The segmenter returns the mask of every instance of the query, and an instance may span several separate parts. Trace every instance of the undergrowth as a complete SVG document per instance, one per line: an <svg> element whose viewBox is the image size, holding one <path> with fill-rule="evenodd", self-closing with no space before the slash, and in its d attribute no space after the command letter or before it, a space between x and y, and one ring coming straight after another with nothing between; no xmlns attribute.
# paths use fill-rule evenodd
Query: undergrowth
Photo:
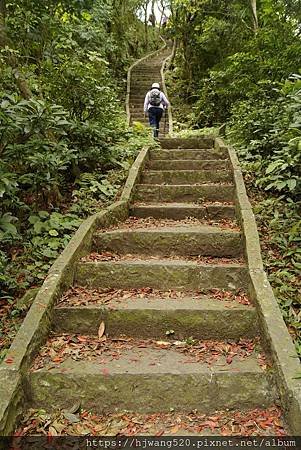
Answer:
<svg viewBox="0 0 301 450"><path fill-rule="evenodd" d="M22 223L9 213L1 217L0 226L0 238L1 242L0 255L0 362L5 357L8 347L19 328L32 302L34 295L46 276L49 269L55 260L66 246L79 226L86 217L99 211L113 202L121 192L131 166L136 156L143 146L153 146L154 142L148 130L141 127L130 130L111 150L114 155L114 161L107 172L97 170L79 173L77 178L66 190L66 201L57 208L40 209L32 211L25 215Z"/></svg>

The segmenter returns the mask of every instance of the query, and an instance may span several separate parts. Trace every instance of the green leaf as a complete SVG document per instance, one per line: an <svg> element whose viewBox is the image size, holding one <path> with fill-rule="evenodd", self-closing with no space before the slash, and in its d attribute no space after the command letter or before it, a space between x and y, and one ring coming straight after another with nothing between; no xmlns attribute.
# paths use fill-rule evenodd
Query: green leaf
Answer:
<svg viewBox="0 0 301 450"><path fill-rule="evenodd" d="M282 164L282 161L276 161L270 164L269 165L266 170L266 174L268 174L272 172L278 167Z"/></svg>
<svg viewBox="0 0 301 450"><path fill-rule="evenodd" d="M38 221L39 222L35 222L34 225L34 230L36 234L40 234L44 228L44 224L42 222Z"/></svg>
<svg viewBox="0 0 301 450"><path fill-rule="evenodd" d="M54 236L58 236L59 234L55 229L51 229L49 232L49 235Z"/></svg>
<svg viewBox="0 0 301 450"><path fill-rule="evenodd" d="M38 214L40 218L44 218L45 219L49 217L49 213L46 211L39 211Z"/></svg>
<svg viewBox="0 0 301 450"><path fill-rule="evenodd" d="M287 183L288 188L292 191L296 188L297 182L297 180L295 179L290 179L292 180L288 180Z"/></svg>

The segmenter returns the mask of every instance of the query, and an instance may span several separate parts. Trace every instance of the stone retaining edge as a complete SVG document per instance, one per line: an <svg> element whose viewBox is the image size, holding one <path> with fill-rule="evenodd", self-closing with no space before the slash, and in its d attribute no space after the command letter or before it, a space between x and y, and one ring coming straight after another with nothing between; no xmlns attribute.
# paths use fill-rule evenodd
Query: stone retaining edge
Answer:
<svg viewBox="0 0 301 450"><path fill-rule="evenodd" d="M155 56L167 47L167 45L164 39L161 36L159 37L163 40L164 44L162 47L155 51L150 53L134 62L130 67L128 70L127 77L127 81L126 104L127 125L130 126L130 120L131 118L129 101L130 97L131 83L131 75L133 68L139 64L143 61L153 56Z"/></svg>
<svg viewBox="0 0 301 450"><path fill-rule="evenodd" d="M250 274L250 296L255 303L258 311L261 330L265 340L266 347L271 356L275 370L275 378L286 420L293 435L301 436L301 380L296 379L297 374L300 373L300 366L298 357L295 348L284 321L273 291L263 267L263 263L261 255L260 242L255 219L246 191L242 173L236 153L233 147L225 145L221 138L216 138L215 144L215 148L222 148L227 147L234 174L234 180L236 191L236 211L242 227L244 247Z"/></svg>
<svg viewBox="0 0 301 450"><path fill-rule="evenodd" d="M140 182L140 178L148 160L149 160L149 147L146 147L141 150L136 159L129 172L129 174L122 193L120 200L129 203L131 202L134 194L134 186Z"/></svg>
<svg viewBox="0 0 301 450"><path fill-rule="evenodd" d="M175 49L175 45L174 44L172 52L164 61L161 68L161 75L163 91L167 98L168 98L168 96L165 78L165 72L168 70L170 61L172 61L174 54ZM167 111L168 111L169 133L168 133L171 137L173 134L173 120L171 106L170 106ZM165 113L166 115L166 110Z"/></svg>
<svg viewBox="0 0 301 450"><path fill-rule="evenodd" d="M82 223L67 246L51 267L48 274L9 349L5 359L0 366L0 436L8 435L12 432L18 418L22 413L25 401L25 394L23 386L23 378L30 365L32 360L39 348L47 338L51 327L53 309L58 298L73 282L75 265L77 261L91 250L93 234L97 228L104 227L116 222L124 220L129 216L129 207L135 185L138 181L148 157L148 148L144 148L138 155L129 173L120 201L114 203L101 212L91 216Z"/></svg>

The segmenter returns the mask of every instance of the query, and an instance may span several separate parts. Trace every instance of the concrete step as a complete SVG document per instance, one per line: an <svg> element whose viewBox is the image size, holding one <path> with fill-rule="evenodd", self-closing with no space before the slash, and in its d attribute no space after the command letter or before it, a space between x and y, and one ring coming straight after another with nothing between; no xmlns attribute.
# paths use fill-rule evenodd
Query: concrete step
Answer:
<svg viewBox="0 0 301 450"><path fill-rule="evenodd" d="M159 60L153 64L152 63L136 66L132 72L132 74L138 74L147 75L149 74L150 76L154 74L160 74L161 72L161 68L163 60Z"/></svg>
<svg viewBox="0 0 301 450"><path fill-rule="evenodd" d="M246 267L240 264L232 263L207 264L184 260L156 259L151 259L147 260L125 260L115 261L81 262L77 264L74 281L76 285L92 288L110 288L127 289L149 287L156 289L166 290L173 289L177 290L222 289L231 290L244 289L248 281L248 275Z"/></svg>
<svg viewBox="0 0 301 450"><path fill-rule="evenodd" d="M131 111L131 116L134 118L144 118L144 112L142 108L141 111L137 112L134 109L132 113ZM147 112L145 117L148 119L148 114ZM163 116L164 118L164 115Z"/></svg>
<svg viewBox="0 0 301 450"><path fill-rule="evenodd" d="M134 114L138 107L139 110L140 108L140 112L139 114L140 116L144 116L143 106L144 104L144 100L143 100L138 103L130 103L130 109L131 115L133 112Z"/></svg>
<svg viewBox="0 0 301 450"><path fill-rule="evenodd" d="M152 77L148 77L143 79L136 77L132 77L131 80L131 91L132 89L135 90L137 86L138 87L140 88L141 87L146 89L150 89L152 84L153 83L157 83L161 84L161 78L160 74L155 75L157 76Z"/></svg>
<svg viewBox="0 0 301 450"><path fill-rule="evenodd" d="M144 114L144 111L141 111L137 113L135 109L130 107L131 117L132 119L137 120L137 119L142 120L147 120L148 122L149 117L148 113ZM162 120L165 116L163 112L162 118ZM166 117L168 117L167 115Z"/></svg>
<svg viewBox="0 0 301 450"><path fill-rule="evenodd" d="M180 171L192 171L194 170L199 171L206 170L214 172L217 171L231 169L230 160L194 160L196 159L188 160L189 159L181 160L172 160L168 159L160 160L156 159L154 160L149 160L146 167L151 170L164 170L169 171L173 170Z"/></svg>
<svg viewBox="0 0 301 450"><path fill-rule="evenodd" d="M214 183L233 182L233 176L230 170L219 170L215 171L207 170L200 171L196 170L157 170L153 171L149 170L145 170L143 174L141 184L191 184L206 183L210 182Z"/></svg>
<svg viewBox="0 0 301 450"><path fill-rule="evenodd" d="M135 446L143 448L145 438L150 437L151 446L158 448L164 438L164 448L172 448L172 439L186 439L191 448L202 448L205 444L217 447L222 447L221 442L227 442L224 436L233 436L231 446L236 446L237 450L248 447L247 442L254 439L244 437L244 447L240 447L241 439L237 436L242 436L245 432L245 423L247 427L249 436L290 436L282 416L280 408L274 404L268 408L259 408L242 410L220 410L213 414L203 414L197 411L184 413L178 412L172 412L152 414L140 414L132 412L122 413L77 415L79 421L75 426L77 430L82 430L91 437L97 429L98 435L105 436L109 446L109 439L116 440L124 448L130 448L125 446L126 435L132 440ZM32 417L31 426L32 428L35 416L39 418L36 422L35 430L43 428L44 433L47 429L47 424L55 424L57 418L61 416L62 412L57 410L49 411L41 416L40 410L30 410L25 413L25 417L16 431L16 436L21 436L28 431L28 417ZM38 435L36 430L35 437L30 436L31 450L45 448L50 440L49 435ZM64 427L64 434L66 438L66 442L70 441L69 436L74 436L74 424L70 423ZM92 445L93 440L87 437L86 442ZM34 442L39 443L40 447L35 447ZM269 427L266 431L267 418ZM135 436L132 435L134 427ZM31 428L31 434L35 431ZM96 439L94 447L98 443ZM66 446L62 445L61 450ZM213 435L221 439L216 439ZM205 437L210 438L205 441ZM227 447L227 443L223 447Z"/></svg>
<svg viewBox="0 0 301 450"><path fill-rule="evenodd" d="M146 60L143 62L139 63L139 65L135 66L135 67L132 73L139 72L148 73L148 71L153 72L162 70L160 69L165 58L166 57L162 57L154 59Z"/></svg>
<svg viewBox="0 0 301 450"><path fill-rule="evenodd" d="M191 149L188 148L184 149L180 149L158 150L158 149L150 151L150 158L154 160L155 159L163 160L165 159L172 160L176 160L178 159L183 160L187 159L192 160L209 160L228 159L228 153L227 149L219 150L213 148L195 149Z"/></svg>
<svg viewBox="0 0 301 450"><path fill-rule="evenodd" d="M149 123L149 120L148 113L145 117L143 113L137 114L132 114L131 112L131 119L134 121L139 121L145 123ZM163 114L161 121L161 123L164 122L165 118L165 117ZM166 122L168 122L168 118L166 116Z"/></svg>
<svg viewBox="0 0 301 450"><path fill-rule="evenodd" d="M181 149L185 148L186 149L190 149L194 148L197 149L208 148L212 148L214 145L214 139L209 137L203 137L201 138L175 138L161 139L160 142L162 148L165 149L174 149L178 148Z"/></svg>
<svg viewBox="0 0 301 450"><path fill-rule="evenodd" d="M240 232L231 230L225 230L218 227L201 225L199 226L176 226L151 228L123 229L121 224L120 229L109 231L99 231L94 236L92 251L101 252L107 251L120 254L147 255L167 257L174 256L206 256L236 258L242 256L242 246Z"/></svg>
<svg viewBox="0 0 301 450"><path fill-rule="evenodd" d="M132 114L136 115L134 114L144 115L144 105L142 104L136 105L132 103L130 106L132 106Z"/></svg>
<svg viewBox="0 0 301 450"><path fill-rule="evenodd" d="M159 72L155 72L152 74L143 75L139 73L132 74L131 79L131 83L133 83L133 85L141 83L144 84L148 83L149 86L156 82L160 84L161 86L162 82L161 75Z"/></svg>
<svg viewBox="0 0 301 450"><path fill-rule="evenodd" d="M74 333L88 335L97 335L100 322L105 321L106 336L113 338L124 336L143 338L166 339L166 331L173 330L173 339L184 340L192 336L196 339L231 339L252 338L258 336L259 331L258 327L256 311L254 307L241 304L235 301L223 301L207 296L190 294L190 296L178 298L159 298L150 298L142 296L138 298L132 297L126 291L125 298L114 299L98 305L92 303L85 306L73 306L72 302L55 308L53 320L54 329L56 333ZM92 291L94 297L96 292Z"/></svg>
<svg viewBox="0 0 301 450"><path fill-rule="evenodd" d="M143 103L142 104L143 106L144 102L147 91L145 90L138 94L136 93L131 93L129 100L130 104L134 103L139 104Z"/></svg>
<svg viewBox="0 0 301 450"><path fill-rule="evenodd" d="M137 85L139 88L140 84L144 88L146 87L148 90L151 89L152 84L155 83L159 83L161 88L162 88L162 81L161 72L157 71L145 76L141 76L141 74L139 73L135 73L135 74L131 76L131 80L130 84L131 90L132 90L136 89Z"/></svg>
<svg viewBox="0 0 301 450"><path fill-rule="evenodd" d="M144 184L138 184L135 189L134 198L136 202L181 202L196 203L217 201L218 202L234 202L234 185L218 184L188 185L166 185Z"/></svg>
<svg viewBox="0 0 301 450"><path fill-rule="evenodd" d="M136 122L138 121L142 123L149 124L149 120L148 117L142 117L144 116L137 117L133 117L131 114L131 119L132 121L136 121Z"/></svg>
<svg viewBox="0 0 301 450"><path fill-rule="evenodd" d="M138 118L148 118L148 117L147 113L144 117L144 112L141 108L141 111L138 112L134 111L136 112L131 112L131 117L135 119Z"/></svg>
<svg viewBox="0 0 301 450"><path fill-rule="evenodd" d="M221 220L224 219L233 219L236 215L234 205L215 204L215 203L204 206L199 204L179 203L165 203L143 204L136 203L131 206L130 210L130 214L135 217L144 218L151 217L159 219L165 219L182 220L188 217L192 217L200 219L204 218Z"/></svg>
<svg viewBox="0 0 301 450"><path fill-rule="evenodd" d="M153 65L149 65L147 69L147 70L141 68L140 65L135 66L132 70L131 72L131 76L140 76L146 78L155 74L158 73L160 74L161 70L161 66L159 66L159 64L163 64L161 62L158 64L157 63L155 68Z"/></svg>
<svg viewBox="0 0 301 450"><path fill-rule="evenodd" d="M234 357L230 366L222 355L210 365L174 348L147 348L147 342L130 342L128 346L121 342L112 344L108 341L105 345L94 344L97 350L92 357L79 355L83 345L72 344L74 359L67 357L60 363L54 363L48 358L44 357L42 361L43 367L33 370L26 376L31 408L47 409L67 409L80 402L82 409L100 413L107 413L127 410L142 413L177 411L185 412L195 410L205 413L213 412L219 409L229 409L238 408L242 410L254 407L269 407L275 399L269 378L258 362L256 353L249 355L242 360ZM58 335L58 342L52 341L53 349L61 344Z"/></svg>
<svg viewBox="0 0 301 450"><path fill-rule="evenodd" d="M144 91L146 92L150 90L152 85L152 80L149 80L145 82L143 81L134 81L134 79L131 83L131 91L132 93Z"/></svg>

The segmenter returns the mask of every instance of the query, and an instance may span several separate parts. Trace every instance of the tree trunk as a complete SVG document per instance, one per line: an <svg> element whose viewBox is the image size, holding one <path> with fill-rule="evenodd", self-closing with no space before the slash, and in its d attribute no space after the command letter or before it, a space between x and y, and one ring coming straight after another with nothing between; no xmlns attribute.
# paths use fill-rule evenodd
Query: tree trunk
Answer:
<svg viewBox="0 0 301 450"><path fill-rule="evenodd" d="M6 57L7 64L12 67L15 80L17 86L23 98L28 99L32 97L31 91L26 80L20 72L18 68L18 64L17 59L13 53L8 53ZM7 35L6 28L6 0L0 0L0 48L5 50L5 47L13 48L11 41Z"/></svg>
<svg viewBox="0 0 301 450"><path fill-rule="evenodd" d="M151 7L152 24L153 27L157 26L156 25L155 7L155 0L152 0Z"/></svg>
<svg viewBox="0 0 301 450"><path fill-rule="evenodd" d="M159 29L159 33L160 33L162 25L162 23L165 11L165 7L164 6L162 10L158 10L160 11L160 16Z"/></svg>
<svg viewBox="0 0 301 450"><path fill-rule="evenodd" d="M148 1L146 1L145 8L144 24L145 30L145 46L147 50L148 48Z"/></svg>
<svg viewBox="0 0 301 450"><path fill-rule="evenodd" d="M253 25L255 34L257 33L259 26L258 22L257 9L257 0L250 0L251 7L252 11L253 19Z"/></svg>

